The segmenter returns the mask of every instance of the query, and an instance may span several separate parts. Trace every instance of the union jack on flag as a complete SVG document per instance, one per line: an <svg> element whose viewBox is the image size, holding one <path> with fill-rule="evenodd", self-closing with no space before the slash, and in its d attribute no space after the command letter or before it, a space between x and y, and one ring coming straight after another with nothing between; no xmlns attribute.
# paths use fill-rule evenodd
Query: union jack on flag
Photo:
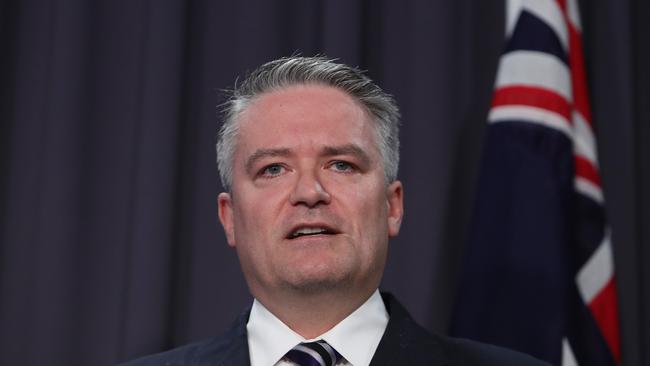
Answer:
<svg viewBox="0 0 650 366"><path fill-rule="evenodd" d="M514 348L558 365L619 365L621 357L611 233L606 221L593 126L588 97L581 40L581 26L577 0L521 0L499 64L488 124L471 230L467 245L451 329L452 334Z"/></svg>

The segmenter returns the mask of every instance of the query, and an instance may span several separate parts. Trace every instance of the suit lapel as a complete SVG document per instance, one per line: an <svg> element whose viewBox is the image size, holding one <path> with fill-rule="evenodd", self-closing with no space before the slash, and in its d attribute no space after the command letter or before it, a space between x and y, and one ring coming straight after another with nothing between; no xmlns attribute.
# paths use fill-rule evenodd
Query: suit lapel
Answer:
<svg viewBox="0 0 650 366"><path fill-rule="evenodd" d="M382 297L390 316L387 327L375 353L371 361L370 366L397 365L429 365L442 366L448 364L447 359L444 354L442 345L438 342L437 338L427 332L414 321L402 305L390 294L386 293L382 293Z"/></svg>
<svg viewBox="0 0 650 366"><path fill-rule="evenodd" d="M223 366L250 366L250 359L248 347L246 338L244 336L243 341L234 342L232 346L229 350L225 356L218 365Z"/></svg>
<svg viewBox="0 0 650 366"><path fill-rule="evenodd" d="M241 314L233 324L231 328L216 342L198 351L194 360L191 364L193 366L250 366L250 361L247 337L246 325L250 314L250 308L249 308Z"/></svg>

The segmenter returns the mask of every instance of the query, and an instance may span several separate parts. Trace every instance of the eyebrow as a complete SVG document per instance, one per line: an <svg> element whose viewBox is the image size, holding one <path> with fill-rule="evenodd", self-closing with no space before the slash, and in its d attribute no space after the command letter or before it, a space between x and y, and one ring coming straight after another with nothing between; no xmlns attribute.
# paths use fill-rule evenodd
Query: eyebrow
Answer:
<svg viewBox="0 0 650 366"><path fill-rule="evenodd" d="M323 148L323 155L328 156L347 155L351 155L356 157L361 160L362 164L367 166L371 164L371 158L362 148L357 145L353 144L344 144L346 145L334 146L327 146Z"/></svg>
<svg viewBox="0 0 650 366"><path fill-rule="evenodd" d="M291 155L291 150L288 148L273 148L271 149L257 149L254 153L250 155L246 161L245 168L246 166L246 171L250 172L252 169L254 164L258 161L264 158L271 157L283 156L283 157Z"/></svg>

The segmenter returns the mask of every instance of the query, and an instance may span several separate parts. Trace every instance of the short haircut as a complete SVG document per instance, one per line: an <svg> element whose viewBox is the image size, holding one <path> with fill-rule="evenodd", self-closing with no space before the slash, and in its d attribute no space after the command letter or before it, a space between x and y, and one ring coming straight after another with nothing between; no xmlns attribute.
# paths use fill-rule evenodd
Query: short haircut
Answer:
<svg viewBox="0 0 650 366"><path fill-rule="evenodd" d="M375 123L378 148L380 152L387 184L397 179L399 160L399 127L400 115L398 107L393 97L385 92L360 70L323 57L305 57L293 56L279 59L265 63L249 74L239 85L235 85L228 100L224 105L224 121L219 133L216 146L218 168L222 184L227 191L231 191L232 183L233 157L237 142L239 127L238 118L254 99L265 93L296 85L321 85L330 86L343 91L361 104Z"/></svg>

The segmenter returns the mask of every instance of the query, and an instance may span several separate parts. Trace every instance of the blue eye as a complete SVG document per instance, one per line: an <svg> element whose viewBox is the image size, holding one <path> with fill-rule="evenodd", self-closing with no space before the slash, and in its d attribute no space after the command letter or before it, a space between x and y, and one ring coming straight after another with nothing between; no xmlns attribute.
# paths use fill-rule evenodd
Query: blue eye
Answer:
<svg viewBox="0 0 650 366"><path fill-rule="evenodd" d="M266 167L261 171L261 175L268 177L273 177L279 175L283 173L285 168L281 165L277 164L273 164Z"/></svg>
<svg viewBox="0 0 650 366"><path fill-rule="evenodd" d="M336 161L331 165L334 170L344 172L349 172L354 170L354 169L353 165L347 162L343 161Z"/></svg>

